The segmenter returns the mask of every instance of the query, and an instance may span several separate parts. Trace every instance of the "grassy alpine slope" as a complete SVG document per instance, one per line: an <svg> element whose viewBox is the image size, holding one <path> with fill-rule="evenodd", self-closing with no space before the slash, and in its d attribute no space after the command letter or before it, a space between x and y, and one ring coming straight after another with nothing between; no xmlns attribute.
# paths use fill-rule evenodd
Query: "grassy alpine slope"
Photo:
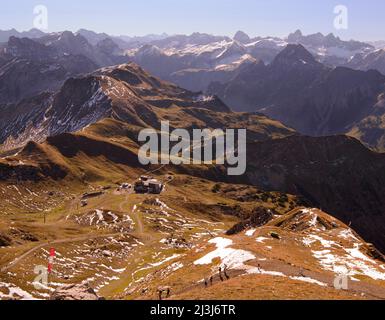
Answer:
<svg viewBox="0 0 385 320"><path fill-rule="evenodd" d="M99 296L109 299L159 299L158 288L171 288L169 299L375 299L384 299L385 269L381 254L345 224L318 209L312 209L314 203L299 186L298 181L309 181L318 172L313 170L305 156L312 155L311 150L318 150L319 143L297 136L294 131L277 122L257 114L232 113L217 99L196 99L196 95L157 80L133 65L123 65L115 68L107 68L83 79L69 80L57 94L41 132L20 126L21 133L36 132L34 141L8 141L3 147L4 154L0 164L0 299L48 299L55 290L66 284L89 283ZM255 166L269 160L271 165L264 167L269 174L263 174L255 167L237 180L230 180L222 166L140 166L137 158L139 130L149 125L157 128L161 120L169 120L172 127L197 128L247 127L249 144L261 149L252 149ZM117 189L123 183L133 183L143 174L150 174L167 184L161 195L140 195ZM50 248L57 250L53 271L45 288L36 289L33 285L35 277L34 268L40 265L47 266ZM331 160L330 155L336 154L332 144L321 138L323 155L317 164L332 171L339 169L340 162ZM335 276L342 272L350 275L348 290L336 290L333 286ZM383 158L358 150L368 167L381 168ZM283 154L279 159L259 158L260 153L253 151L274 149L277 145ZM300 159L289 180L273 164L294 166L295 153ZM70 104L67 95L78 85L84 85L90 96L74 98ZM266 181L277 186L298 187L291 193L279 188L263 188L258 181ZM83 110L103 109L90 119L84 117ZM67 117L60 127L54 127L62 111ZM300 142L301 154L292 144L297 138ZM353 172L343 172L342 180L348 175L358 176ZM219 269L226 266L226 274L219 276ZM76 122L81 127L67 127ZM101 96L96 100L94 90Z"/></svg>

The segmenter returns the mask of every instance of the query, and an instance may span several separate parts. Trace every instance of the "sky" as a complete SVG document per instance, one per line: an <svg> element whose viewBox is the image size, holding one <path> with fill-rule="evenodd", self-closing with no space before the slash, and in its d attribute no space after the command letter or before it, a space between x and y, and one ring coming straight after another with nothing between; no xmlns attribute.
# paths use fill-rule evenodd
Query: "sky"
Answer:
<svg viewBox="0 0 385 320"><path fill-rule="evenodd" d="M66 30L75 31L81 28L89 29L98 32L105 32L112 35L138 35L167 33L168 34L190 34L194 32L202 32L221 35L232 35L239 30L243 30L251 36L276 36L283 37L300 28L304 34L319 32L326 34L331 32L346 40L353 39L370 41L379 40L385 40L385 0L379 0L107 0L1 0L0 9L0 29L5 30L14 28L20 31L32 29L35 17L33 10L36 5L46 5L48 12L48 31L53 32ZM334 22L336 15L333 11L337 5L344 5L348 10L348 24L347 29L335 29Z"/></svg>

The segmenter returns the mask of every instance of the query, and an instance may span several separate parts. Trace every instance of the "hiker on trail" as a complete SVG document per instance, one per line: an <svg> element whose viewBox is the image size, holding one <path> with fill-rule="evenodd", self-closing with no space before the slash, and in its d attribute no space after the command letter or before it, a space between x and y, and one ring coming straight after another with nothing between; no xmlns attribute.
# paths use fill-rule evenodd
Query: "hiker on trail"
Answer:
<svg viewBox="0 0 385 320"><path fill-rule="evenodd" d="M210 279L210 284L212 287L213 283L213 276L211 276Z"/></svg>
<svg viewBox="0 0 385 320"><path fill-rule="evenodd" d="M257 267L260 274L261 273L262 273L261 269L261 265L259 263Z"/></svg>
<svg viewBox="0 0 385 320"><path fill-rule="evenodd" d="M166 292L166 298L169 298L171 293L171 288L169 287L162 287L158 288L159 301L160 300L162 300L163 296L163 292Z"/></svg>
<svg viewBox="0 0 385 320"><path fill-rule="evenodd" d="M204 280L205 287L207 288L208 286L208 282L206 278Z"/></svg>
<svg viewBox="0 0 385 320"><path fill-rule="evenodd" d="M219 276L221 281L223 282L224 280L222 276L222 269L223 268L219 267Z"/></svg>

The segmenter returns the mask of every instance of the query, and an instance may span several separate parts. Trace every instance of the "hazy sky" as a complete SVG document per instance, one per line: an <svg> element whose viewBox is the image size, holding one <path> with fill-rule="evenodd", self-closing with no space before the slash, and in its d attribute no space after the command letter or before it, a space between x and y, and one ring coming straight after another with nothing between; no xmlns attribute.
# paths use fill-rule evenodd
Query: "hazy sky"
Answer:
<svg viewBox="0 0 385 320"><path fill-rule="evenodd" d="M327 33L332 32L344 39L375 40L385 39L385 0L224 0L72 0L1 0L0 21L0 30L15 28L19 30L24 30L32 28L34 19L33 10L34 6L40 4L47 6L48 10L48 31L60 31L65 29L73 31L84 28L116 35L140 35L165 32L171 34L182 33L189 34L196 31L225 35L232 35L238 30L243 30L252 36L265 35L284 36L300 28L305 34L319 32ZM349 26L347 30L335 30L333 23L335 17L333 10L336 5L345 5L349 10Z"/></svg>

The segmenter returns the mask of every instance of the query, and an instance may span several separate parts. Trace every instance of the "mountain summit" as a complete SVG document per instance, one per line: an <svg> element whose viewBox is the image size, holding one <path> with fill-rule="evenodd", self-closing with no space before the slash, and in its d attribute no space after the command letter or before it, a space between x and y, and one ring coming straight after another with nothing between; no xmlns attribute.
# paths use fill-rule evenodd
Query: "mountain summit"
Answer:
<svg viewBox="0 0 385 320"><path fill-rule="evenodd" d="M271 64L266 66L260 65L256 68L248 68L226 83L212 83L209 92L218 95L232 108L239 111L259 111L292 127L303 134L315 136L321 135L340 134L348 132L350 127L363 119L373 111L373 107L377 104L379 96L384 93L385 77L377 71L359 71L343 67L331 68L316 61L312 54L299 44L290 44L277 56Z"/></svg>
<svg viewBox="0 0 385 320"><path fill-rule="evenodd" d="M252 38L239 31L234 39L203 34L122 38L81 30L76 34L69 32L48 34L36 39L12 37L0 47L0 299L29 299L74 300L97 299L215 299L385 299L385 227L385 154L370 150L355 138L342 134L348 132L361 140L385 140L385 76L374 70L364 72L338 65L354 52L364 52L367 47L320 34L305 36L299 31L290 37L295 43L272 37ZM144 142L140 138L145 128L162 140L159 150L152 148L150 155L154 160L184 144L180 155L188 162L141 165L138 155ZM230 157L241 157L240 149L235 147L221 160L221 140L230 148L227 128L247 130L245 170L241 176L228 176ZM52 271L48 282L38 289L34 281L36 266L46 266L48 257ZM210 148L217 161L191 165L191 153L198 157L201 143ZM334 288L336 277L343 277L349 282L346 291ZM161 130L164 121L170 123L170 144L164 142L169 130ZM205 129L203 140L195 135L197 129ZM173 129L186 129L181 136ZM159 77L152 75L147 69L154 69ZM380 54L368 59L382 60Z"/></svg>
<svg viewBox="0 0 385 320"><path fill-rule="evenodd" d="M243 31L239 31L234 35L233 39L243 44L247 44L247 43L251 42L251 40L249 36L244 32Z"/></svg>
<svg viewBox="0 0 385 320"><path fill-rule="evenodd" d="M319 64L311 53L305 49L305 47L300 44L289 44L286 48L277 55L272 64L276 66L289 66L294 67L298 64L310 64L312 65Z"/></svg>

